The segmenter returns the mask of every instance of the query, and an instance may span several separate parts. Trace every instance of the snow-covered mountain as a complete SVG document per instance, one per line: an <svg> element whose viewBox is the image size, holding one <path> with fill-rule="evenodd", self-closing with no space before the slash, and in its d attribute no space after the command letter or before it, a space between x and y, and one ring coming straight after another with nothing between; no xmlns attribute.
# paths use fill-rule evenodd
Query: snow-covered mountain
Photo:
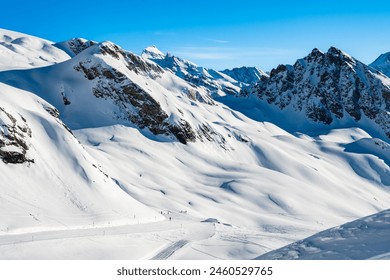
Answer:
<svg viewBox="0 0 390 280"><path fill-rule="evenodd" d="M227 94L234 95L239 93L241 85L240 81L235 80L228 75L218 71L211 69L200 67L193 63L168 53L165 55L154 46L152 46L147 48L143 51L141 56L146 59L153 61L162 67L162 68L171 70L176 75L191 84L192 86L201 88L206 91L212 96L223 96Z"/></svg>
<svg viewBox="0 0 390 280"><path fill-rule="evenodd" d="M0 29L0 71L14 69L22 69L36 67L45 66L61 62L69 59L69 55L53 45L54 43L47 40L24 34L3 29Z"/></svg>
<svg viewBox="0 0 390 280"><path fill-rule="evenodd" d="M254 84L260 80L262 76L267 76L269 75L262 70L255 67L250 67L242 66L244 67L239 67L231 69L226 69L222 71L221 72L229 76L237 81L242 83L248 85Z"/></svg>
<svg viewBox="0 0 390 280"><path fill-rule="evenodd" d="M390 77L390 52L384 54L382 54L373 62L368 66L370 66L375 69L381 72L387 76Z"/></svg>
<svg viewBox="0 0 390 280"><path fill-rule="evenodd" d="M261 114L245 105L261 103L257 95L242 97L220 92L218 99L209 87L188 82L188 74L180 78L181 73L204 69L160 52L154 47L147 48L142 58L110 42L89 42L80 38L55 44L70 53L66 61L44 67L0 72L0 201L1 214L7 217L0 220L0 258L102 258L243 259L253 258L331 227L389 208L390 204L389 142L387 138L375 138L352 118L348 126L337 128L324 124L328 129L309 133L305 130L286 131L274 124L282 111L277 107L260 113L271 113L267 123L247 113ZM153 62L160 59L175 62L177 72ZM285 118L296 118L293 111L287 111ZM272 72L270 77L262 76L261 81L274 79ZM240 83L224 74L220 74L233 83ZM273 107L265 101L263 105ZM130 246L132 250L122 249Z"/></svg>
<svg viewBox="0 0 390 280"><path fill-rule="evenodd" d="M253 94L262 100L280 109L281 114L296 116L290 119L291 125L296 128L303 123L307 123L307 119L315 123L337 126L343 126L350 125L350 121L366 129L374 129L384 136L390 137L390 79L379 72L355 59L337 48L332 47L325 53L315 48L307 57L297 61L294 65L280 65L271 71L269 77L263 76L259 82L250 89L244 89L243 94ZM303 121L297 122L298 119Z"/></svg>
<svg viewBox="0 0 390 280"><path fill-rule="evenodd" d="M197 116L192 107L197 106L210 108L206 104L214 104L208 93L187 83L154 63L147 61L136 55L125 51L113 43L105 42L98 44L94 44L66 62L48 67L21 71L5 71L0 73L0 80L16 87L31 91L53 104L59 111L64 122L72 129L98 127L115 124L135 125L141 129L147 134L165 136L166 140L176 139L183 143L199 140L210 140L216 138L222 143L223 139L217 132L213 130L204 116Z"/></svg>
<svg viewBox="0 0 390 280"><path fill-rule="evenodd" d="M307 238L260 256L258 259L277 259L281 259L330 260L330 259L343 260L388 259L390 259L390 210L386 210L376 214L354 221L326 230Z"/></svg>

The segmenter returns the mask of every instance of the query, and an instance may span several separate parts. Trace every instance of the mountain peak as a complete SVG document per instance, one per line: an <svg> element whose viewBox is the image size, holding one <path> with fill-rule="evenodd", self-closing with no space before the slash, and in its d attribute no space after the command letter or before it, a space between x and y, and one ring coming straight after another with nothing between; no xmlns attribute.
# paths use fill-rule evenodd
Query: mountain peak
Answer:
<svg viewBox="0 0 390 280"><path fill-rule="evenodd" d="M145 59L163 59L165 56L165 54L158 49L155 45L153 45L148 47L143 50L141 56Z"/></svg>
<svg viewBox="0 0 390 280"><path fill-rule="evenodd" d="M381 54L374 62L369 65L370 66L375 69L381 72L387 76L390 77L390 52L386 52L388 53Z"/></svg>
<svg viewBox="0 0 390 280"><path fill-rule="evenodd" d="M352 56L338 48L331 46L328 50L327 55L329 56L336 57L342 60L352 62L356 60L352 57Z"/></svg>
<svg viewBox="0 0 390 280"><path fill-rule="evenodd" d="M367 118L372 120L372 127L376 127L378 132L390 138L389 105L387 97L390 92L390 80L371 71L369 67L338 48L332 47L324 54L316 48L306 57L297 61L293 66L281 65L271 71L269 78L263 78L253 87L256 94L262 99L283 109L287 107L304 116L309 120L327 125L334 124L352 119L364 125L360 120Z"/></svg>
<svg viewBox="0 0 390 280"><path fill-rule="evenodd" d="M68 54L69 56L73 57L75 56L86 49L96 44L97 44L97 42L90 40L89 40L82 38L73 38L69 40L56 43L54 46L62 50Z"/></svg>
<svg viewBox="0 0 390 280"><path fill-rule="evenodd" d="M317 56L325 54L323 52L317 48L314 48L310 54L309 55L313 56Z"/></svg>

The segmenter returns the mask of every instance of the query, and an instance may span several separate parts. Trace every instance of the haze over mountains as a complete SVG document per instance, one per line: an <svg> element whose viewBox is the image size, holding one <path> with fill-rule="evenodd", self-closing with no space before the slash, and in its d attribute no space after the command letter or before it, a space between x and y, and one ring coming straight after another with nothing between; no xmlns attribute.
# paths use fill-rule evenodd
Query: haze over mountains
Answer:
<svg viewBox="0 0 390 280"><path fill-rule="evenodd" d="M155 47L149 47L139 56L110 42L97 42L77 38L55 44L32 36L0 29L0 198L1 202L0 239L0 258L101 258L246 259L253 258L331 227L387 209L390 205L390 112L390 79L385 74L386 58L368 66L333 46L326 53L316 49L293 65L280 65L268 73L254 67L243 67L220 71L201 67L171 54L164 54ZM138 250L123 250L122 244L134 245ZM41 241L21 243L33 235ZM43 245L47 250L36 250Z"/></svg>

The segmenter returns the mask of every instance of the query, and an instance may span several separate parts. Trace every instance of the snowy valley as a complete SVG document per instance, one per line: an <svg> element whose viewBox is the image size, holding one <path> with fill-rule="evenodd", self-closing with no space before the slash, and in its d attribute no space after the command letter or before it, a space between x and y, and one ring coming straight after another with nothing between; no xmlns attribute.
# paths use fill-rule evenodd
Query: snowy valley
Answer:
<svg viewBox="0 0 390 280"><path fill-rule="evenodd" d="M390 65L385 58L368 66L333 46L326 53L316 49L293 65L280 65L268 73L254 67L244 67L221 71L200 67L189 61L160 51L155 47L148 47L139 56L111 42L98 42L77 38L57 43L0 28L0 259L207 259L302 258L388 258L390 251L386 246L377 251L378 242L361 242L365 239L386 241L390 201L390 79L383 70ZM334 247L341 242L340 235L345 241L344 252L334 254ZM345 253L352 248L369 253Z"/></svg>

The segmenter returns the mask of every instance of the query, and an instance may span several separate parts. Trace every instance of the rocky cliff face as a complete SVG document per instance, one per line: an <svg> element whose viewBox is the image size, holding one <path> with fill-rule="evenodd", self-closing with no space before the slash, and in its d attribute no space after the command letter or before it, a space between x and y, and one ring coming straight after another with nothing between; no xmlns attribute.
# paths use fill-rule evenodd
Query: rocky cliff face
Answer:
<svg viewBox="0 0 390 280"><path fill-rule="evenodd" d="M26 155L29 148L28 139L32 137L32 131L28 125L26 120L23 116L19 115L13 115L4 108L0 106L0 159L5 163L13 163L11 164L30 162L34 162L34 160L30 158Z"/></svg>
<svg viewBox="0 0 390 280"><path fill-rule="evenodd" d="M82 72L87 79L96 82L92 90L95 97L100 98L113 100L120 109L121 114L117 117L130 121L142 129L147 128L154 134L174 135L181 143L194 142L196 138L195 133L187 121L181 119L174 123L170 123L168 114L163 110L158 102L140 86L130 80L126 75L114 68L108 67L101 64L94 64L87 60L81 62L73 68L77 71ZM124 51L116 45L112 44L100 44L98 53L104 55L113 57L117 59L124 59L127 69L139 75L144 75L153 78L157 78L165 71L155 64L146 62L141 58L129 52Z"/></svg>
<svg viewBox="0 0 390 280"><path fill-rule="evenodd" d="M297 112L301 112L313 121L325 124L331 124L335 120L349 117L358 122L364 118L371 120L390 138L390 79L338 49L331 47L326 54L315 48L307 57L297 61L294 65L280 65L271 71L270 76L262 76L259 82L250 89L243 90L243 94L252 93L271 104L277 105L280 109L290 108Z"/></svg>

